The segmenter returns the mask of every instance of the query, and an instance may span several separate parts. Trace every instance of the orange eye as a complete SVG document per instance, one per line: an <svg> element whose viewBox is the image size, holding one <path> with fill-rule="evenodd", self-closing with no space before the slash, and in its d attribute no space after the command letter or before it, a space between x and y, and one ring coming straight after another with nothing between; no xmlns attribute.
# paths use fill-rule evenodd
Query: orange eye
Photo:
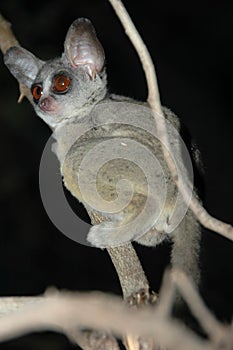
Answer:
<svg viewBox="0 0 233 350"><path fill-rule="evenodd" d="M56 77L54 83L54 91L59 93L66 92L69 87L70 83L70 79L66 76L64 75L60 75Z"/></svg>
<svg viewBox="0 0 233 350"><path fill-rule="evenodd" d="M35 100L38 101L43 93L43 90L41 86L37 85L33 87L32 90L32 94Z"/></svg>

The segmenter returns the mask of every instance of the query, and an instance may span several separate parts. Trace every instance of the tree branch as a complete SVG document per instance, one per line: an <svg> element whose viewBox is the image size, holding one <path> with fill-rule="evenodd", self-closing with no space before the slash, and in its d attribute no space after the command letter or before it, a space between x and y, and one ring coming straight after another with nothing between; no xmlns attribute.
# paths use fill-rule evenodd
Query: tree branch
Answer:
<svg viewBox="0 0 233 350"><path fill-rule="evenodd" d="M158 339L161 344L169 349L207 350L208 348L206 342L200 339L187 329L182 326L165 319L157 317L154 309L132 309L123 304L120 298L100 293L86 293L88 294L63 292L58 293L54 296L45 296L41 301L41 297L35 304L31 303L31 297L28 302L24 299L25 306L14 312L10 312L4 317L0 319L0 340L2 341L11 339L24 334L37 331L52 330L62 332L68 336L79 329L84 328L88 328L95 329L99 331L107 331L112 332L118 336L123 336L126 332L135 336L139 334L145 337L149 337L158 343ZM6 307L10 304L10 299L1 298ZM14 297L14 303L22 304L19 298Z"/></svg>
<svg viewBox="0 0 233 350"><path fill-rule="evenodd" d="M13 46L20 46L11 29L11 25L0 13L0 48L4 55L7 50L8 49Z"/></svg>
<svg viewBox="0 0 233 350"><path fill-rule="evenodd" d="M0 318L0 341L6 340L35 331L52 330L62 332L72 340L79 336L80 329L90 328L99 331L92 334L84 333L81 337L80 343L91 344L90 338L95 338L101 342L105 338L114 350L117 348L111 335L105 335L112 332L117 336L123 337L126 332L134 337L140 336L154 341L161 346L167 349L182 350L215 350L219 349L231 350L233 342L232 326L223 325L218 322L203 303L193 285L184 273L178 270L168 272L162 287L160 302L158 306L139 309L131 308L121 302L121 298L101 293L80 293L58 292L38 297L10 297L0 299L0 314L5 316ZM177 286L181 294L211 339L206 341L196 335L183 325L171 319L169 312L161 312L165 309L163 303L171 304L175 291L171 286ZM90 349L107 349L107 347L93 347ZM101 339L101 331L105 331Z"/></svg>
<svg viewBox="0 0 233 350"><path fill-rule="evenodd" d="M20 46L20 45L13 32L11 29L11 25L0 13L0 48L3 54L11 47L14 46ZM20 95L18 100L19 104L23 100L24 96L31 102L32 102L32 98L30 90L24 85L23 84L19 84Z"/></svg>
<svg viewBox="0 0 233 350"><path fill-rule="evenodd" d="M125 299L129 298L136 293L144 289L144 293L149 293L149 285L146 277L139 260L133 247L130 243L123 246L116 247L107 249L109 254L116 269L119 277L123 293Z"/></svg>
<svg viewBox="0 0 233 350"><path fill-rule="evenodd" d="M123 293L124 299L128 301L129 305L139 307L144 306L148 304L152 304L156 302L157 296L155 293L150 294L148 282L139 260L135 251L131 243L129 243L122 246L107 249L110 256L117 272L121 285ZM132 350L137 350L142 349L153 350L154 348L152 339L143 339L138 336L134 336L130 334L125 334L125 345L127 349Z"/></svg>
<svg viewBox="0 0 233 350"><path fill-rule="evenodd" d="M149 52L126 10L121 0L109 0L121 22L140 59L145 73L148 89L148 102L154 115L159 137L161 141L165 160L170 170L172 177L183 197L184 200L188 205L189 201L189 184L182 180L177 178L177 173L175 164L170 154L170 145L166 128L166 124L161 105L156 75L153 63ZM201 224L205 227L222 235L227 238L233 240L233 227L213 217L205 210L195 196L193 196L189 205L189 206Z"/></svg>
<svg viewBox="0 0 233 350"><path fill-rule="evenodd" d="M189 278L180 270L175 269L170 273L169 279L173 285L177 287L179 291L185 300L191 311L207 334L214 342L218 342L222 341L225 337L226 333L226 328L219 322L217 320L210 312L204 303L197 291L195 286Z"/></svg>
<svg viewBox="0 0 233 350"><path fill-rule="evenodd" d="M109 254L118 275L123 294L124 299L128 302L130 306L136 306L136 307L151 303L151 304L155 303L157 297L155 293L150 293L149 288L149 284L145 274L138 257L131 243L120 246L107 248L108 254ZM140 348L140 343L145 340L141 340L137 337L133 336L130 334L125 334L125 345L128 350L136 350ZM90 217L93 224L99 224L103 219L95 213L90 211L88 213ZM150 340L146 341L148 350L152 350L154 344L150 345Z"/></svg>

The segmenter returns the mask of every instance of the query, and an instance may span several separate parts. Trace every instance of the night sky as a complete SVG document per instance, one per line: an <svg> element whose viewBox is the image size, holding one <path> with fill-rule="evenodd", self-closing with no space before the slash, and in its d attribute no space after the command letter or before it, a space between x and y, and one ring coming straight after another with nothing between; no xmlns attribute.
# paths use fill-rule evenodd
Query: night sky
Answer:
<svg viewBox="0 0 233 350"><path fill-rule="evenodd" d="M233 1L203 1L181 2L166 1L161 2L145 0L141 2L128 0L124 3L149 49L156 66L162 103L178 115L188 130L201 152L205 171L203 201L208 211L218 218L233 224L232 204L233 192L233 165L232 161L233 137L232 87L233 83ZM1 88L0 93L0 152L1 158L0 193L0 273L1 279L0 296L21 295L36 295L44 292L47 286L55 286L60 289L79 290L98 290L120 294L119 282L109 257L105 251L80 245L72 241L56 229L45 212L40 196L38 175L41 155L50 133L49 128L35 114L31 106L26 100L17 105L18 93L17 83L4 65L1 54L0 63ZM79 17L86 17L92 20L105 51L109 91L145 101L147 93L145 79L137 56L107 0L59 1L54 0L34 2L27 0L1 0L0 11L11 23L21 45L45 61L61 54L65 35L72 21ZM201 262L202 270L202 281L201 292L208 305L222 321L228 321L232 318L233 272L233 243L209 231L203 230ZM137 250L153 289L158 292L164 268L169 263L169 247L165 244L153 249L136 246ZM22 337L18 340L0 344L0 349L43 349L73 349L64 336L49 333ZM79 212L81 207L71 200Z"/></svg>

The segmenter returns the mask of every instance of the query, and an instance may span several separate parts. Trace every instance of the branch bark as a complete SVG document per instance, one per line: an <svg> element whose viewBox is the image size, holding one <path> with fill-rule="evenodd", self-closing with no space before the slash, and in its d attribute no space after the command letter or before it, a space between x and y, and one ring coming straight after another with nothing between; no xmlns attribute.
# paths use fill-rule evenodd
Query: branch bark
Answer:
<svg viewBox="0 0 233 350"><path fill-rule="evenodd" d="M13 32L11 28L11 24L0 14L0 48L3 54L11 47L14 46L20 46L20 45ZM19 104L23 100L24 96L31 102L32 102L32 98L30 90L24 85L23 84L19 84L20 95L18 100Z"/></svg>
<svg viewBox="0 0 233 350"><path fill-rule="evenodd" d="M149 284L145 274L138 257L131 243L120 246L107 248L108 253L116 270L119 279L123 294L124 299L127 301L130 306L143 306L149 303L154 304L157 298L155 293L150 293L149 288ZM138 338L138 336L134 336L130 334L125 334L125 345L128 350L137 350L141 348L140 345L142 342L147 344L145 349L153 350L153 343L151 343L151 340L143 340ZM102 218L95 213L89 211L89 215L93 224L98 224L101 222Z"/></svg>
<svg viewBox="0 0 233 350"><path fill-rule="evenodd" d="M113 263L117 271L121 285L123 293L124 298L126 299L130 298L134 294L143 290L145 294L149 294L149 284L141 265L132 244L129 243L123 246L112 248L107 249Z"/></svg>
<svg viewBox="0 0 233 350"><path fill-rule="evenodd" d="M157 317L154 309L141 309L137 310L130 308L123 304L120 298L100 293L58 293L54 296L46 296L34 303L35 299L24 300L25 306L14 312L10 312L0 319L0 340L2 341L11 339L24 334L37 331L52 330L64 333L69 336L78 329L85 328L95 329L99 331L107 331L112 332L118 336L123 336L126 332L136 336L139 334L145 337L149 337L158 343L158 339L162 345L170 349L174 349L205 350L209 349L206 342L200 339L187 329L169 320ZM10 298L2 298L2 303L4 303L5 310L10 302ZM19 298L14 297L14 303L22 304Z"/></svg>
<svg viewBox="0 0 233 350"><path fill-rule="evenodd" d="M222 349L231 350L233 342L232 326L223 325L218 322L203 303L193 285L184 273L178 270L168 272L162 286L160 303L153 308L149 307L140 309L130 308L121 302L121 298L101 293L74 293L64 292L48 293L44 296L36 297L9 297L0 299L0 315L4 315L0 320L0 341L6 340L35 331L52 330L62 332L72 340L79 338L80 344L83 340L86 346L91 344L90 339L94 337L101 342L101 332L104 331L103 338L107 338L110 349L117 349L114 344L114 339L109 334L113 332L116 336L122 337L126 332L134 337L139 336L151 339L161 346L167 349L182 350L218 350ZM177 286L181 294L209 336L210 340L205 340L196 335L183 325L173 320L170 315L175 290ZM79 331L84 328L89 328L99 331L92 334L85 332L81 335L81 342ZM93 347L90 349L107 349L107 347ZM168 310L166 304L170 305Z"/></svg>

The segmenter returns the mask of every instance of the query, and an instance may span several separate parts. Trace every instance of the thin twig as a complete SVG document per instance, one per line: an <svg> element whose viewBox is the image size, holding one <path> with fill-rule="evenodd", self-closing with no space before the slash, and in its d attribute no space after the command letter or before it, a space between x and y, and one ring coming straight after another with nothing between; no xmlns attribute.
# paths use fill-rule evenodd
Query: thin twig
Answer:
<svg viewBox="0 0 233 350"><path fill-rule="evenodd" d="M196 197L194 195L189 204L189 190L188 192L189 185L182 180L177 178L177 173L175 164L169 152L170 146L166 129L166 124L161 105L155 69L149 52L126 10L121 0L109 0L120 20L125 30L137 52L142 64L146 77L148 89L148 98L147 100L153 112L158 132L159 137L161 141L165 159L172 175L173 179L187 204L188 202L190 208L196 216L200 223L205 227L222 235L227 238L233 240L233 227L211 216L202 206Z"/></svg>
<svg viewBox="0 0 233 350"><path fill-rule="evenodd" d="M187 304L191 311L193 316L197 319L200 325L209 337L212 348L215 349L222 348L227 349L231 349L233 340L233 335L230 325L224 325L219 322L206 306L197 291L196 287L183 271L176 269L165 271L161 290L160 288L160 299L156 311L157 315L165 319L170 317L171 315L173 303L176 296L176 290L177 288L182 297Z"/></svg>
<svg viewBox="0 0 233 350"><path fill-rule="evenodd" d="M11 29L11 25L0 13L0 48L4 55L8 48L9 48L13 46L20 46L18 41L15 37Z"/></svg>
<svg viewBox="0 0 233 350"><path fill-rule="evenodd" d="M195 286L187 276L180 270L173 269L170 274L171 285L172 284L176 286L189 307L192 313L196 318L199 322L202 327L211 339L216 342L220 342L225 339L226 335L228 331L227 326L223 326L214 316L208 309L201 298L197 291Z"/></svg>
<svg viewBox="0 0 233 350"><path fill-rule="evenodd" d="M162 285L160 289L160 294L159 301L157 307L157 314L164 318L167 318L171 316L172 309L175 297L175 287L174 283L171 278L171 274L170 270L166 270L163 276L163 280Z"/></svg>
<svg viewBox="0 0 233 350"><path fill-rule="evenodd" d="M20 45L13 32L11 29L11 25L0 13L0 48L3 54L11 47L14 46L20 46ZM32 98L30 90L24 85L23 84L19 84L20 95L18 101L20 104L25 96L31 103L32 99Z"/></svg>

